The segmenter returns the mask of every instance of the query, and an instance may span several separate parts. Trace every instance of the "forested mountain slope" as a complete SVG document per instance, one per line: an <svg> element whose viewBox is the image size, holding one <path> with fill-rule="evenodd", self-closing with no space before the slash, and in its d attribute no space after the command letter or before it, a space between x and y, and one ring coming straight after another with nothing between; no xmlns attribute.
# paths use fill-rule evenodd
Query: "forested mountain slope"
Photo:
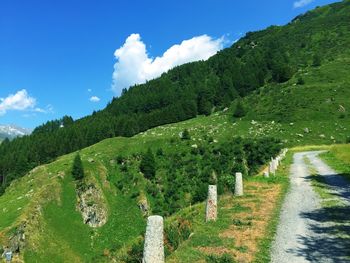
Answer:
<svg viewBox="0 0 350 263"><path fill-rule="evenodd" d="M209 115L214 111L229 106L235 99L249 95L265 86L267 91L272 87L283 87L283 83L290 83L301 71L329 64L342 58L348 57L350 44L350 1L345 1L327 6L321 7L296 18L286 26L272 26L265 30L248 34L231 47L220 52L205 62L196 62L177 67L162 76L143 85L138 85L124 91L121 97L113 99L109 105L103 110L76 121L69 117L50 122L35 129L32 135L10 141L6 140L0 145L0 172L1 192L5 189L13 179L22 176L28 171L38 165L51 161L58 156L74 151L93 144L103 139L116 136L131 136L147 129L168 123L173 123L195 117L201 114ZM250 112L251 119L256 117L264 119L266 109L255 107L255 111ZM280 113L276 122L293 121L293 116L284 117L284 113ZM310 93L305 89L305 96L318 96L318 93ZM329 120L327 114L319 114L320 119ZM297 105L288 109L288 114L298 109ZM269 103L267 106L274 108L274 104ZM273 119L271 114L267 119ZM348 118L345 113L344 118Z"/></svg>

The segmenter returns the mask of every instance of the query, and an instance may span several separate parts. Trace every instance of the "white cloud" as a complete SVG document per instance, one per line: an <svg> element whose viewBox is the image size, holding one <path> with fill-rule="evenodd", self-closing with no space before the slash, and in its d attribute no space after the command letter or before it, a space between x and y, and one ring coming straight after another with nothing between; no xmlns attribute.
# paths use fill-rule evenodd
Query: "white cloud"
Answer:
<svg viewBox="0 0 350 263"><path fill-rule="evenodd" d="M298 0L300 1L296 1L293 3L293 7L296 8L300 8L305 6L313 2L315 0Z"/></svg>
<svg viewBox="0 0 350 263"><path fill-rule="evenodd" d="M89 100L92 102L99 102L100 100L100 98L96 96L92 96Z"/></svg>
<svg viewBox="0 0 350 263"><path fill-rule="evenodd" d="M49 113L54 113L53 106L50 104L48 104L44 109L42 108L37 107L32 110L33 111L35 112L48 114Z"/></svg>
<svg viewBox="0 0 350 263"><path fill-rule="evenodd" d="M147 52L146 45L143 43L139 34L131 34L126 40L123 46L116 50L114 54L117 61L114 66L112 89L118 96L123 88L127 88L135 84L140 84L160 76L161 74L178 65L199 60L206 60L222 49L225 43L225 38L214 39L206 35L198 36L188 40L184 40L181 44L175 45L169 48L161 57L151 58Z"/></svg>
<svg viewBox="0 0 350 263"><path fill-rule="evenodd" d="M36 113L53 113L53 107L50 103L44 108L36 107L37 102L35 98L30 96L27 91L24 89L19 91L15 94L11 94L9 95L5 98L0 98L0 116L5 114L9 111L13 110L20 111L32 112L31 114L27 113L23 114L22 116L26 117L31 116L36 116L35 112Z"/></svg>
<svg viewBox="0 0 350 263"><path fill-rule="evenodd" d="M46 113L48 112L44 109L37 107L32 111L42 113Z"/></svg>
<svg viewBox="0 0 350 263"><path fill-rule="evenodd" d="M15 94L11 94L9 95L5 98L0 98L0 115L4 115L7 111L12 110L22 111L31 109L33 110L36 104L36 99L32 97L30 97L25 89L19 91Z"/></svg>

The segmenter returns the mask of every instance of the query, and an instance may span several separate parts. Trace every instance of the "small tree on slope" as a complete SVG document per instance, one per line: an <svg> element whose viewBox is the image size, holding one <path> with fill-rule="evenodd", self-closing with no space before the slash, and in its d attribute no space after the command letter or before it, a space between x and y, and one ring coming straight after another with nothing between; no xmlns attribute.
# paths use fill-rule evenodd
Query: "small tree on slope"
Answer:
<svg viewBox="0 0 350 263"><path fill-rule="evenodd" d="M245 114L245 110L243 104L241 100L239 100L237 104L234 112L233 115L234 118L239 118L244 117L246 113Z"/></svg>
<svg viewBox="0 0 350 263"><path fill-rule="evenodd" d="M141 171L147 179L151 180L152 179L155 177L156 169L156 165L155 158L151 149L147 149L149 150L142 156L142 159L140 165L140 169Z"/></svg>
<svg viewBox="0 0 350 263"><path fill-rule="evenodd" d="M84 171L80 155L79 156L79 152L75 157L73 164L72 171L72 175L75 180L82 180L84 177Z"/></svg>

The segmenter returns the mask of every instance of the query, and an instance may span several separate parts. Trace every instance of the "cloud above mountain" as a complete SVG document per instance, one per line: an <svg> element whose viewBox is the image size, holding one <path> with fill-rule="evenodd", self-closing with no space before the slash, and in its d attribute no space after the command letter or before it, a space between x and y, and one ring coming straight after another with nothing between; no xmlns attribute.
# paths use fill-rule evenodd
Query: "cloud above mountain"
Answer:
<svg viewBox="0 0 350 263"><path fill-rule="evenodd" d="M300 8L305 6L315 1L313 0L298 0L300 1L296 1L293 3L293 7L296 8Z"/></svg>
<svg viewBox="0 0 350 263"><path fill-rule="evenodd" d="M9 95L5 98L0 98L0 115L4 115L7 111L12 110L16 110L21 111L29 109L35 109L36 101L36 99L28 95L27 91L24 89L19 91L15 94L11 94Z"/></svg>
<svg viewBox="0 0 350 263"><path fill-rule="evenodd" d="M114 70L112 78L112 89L118 96L123 88L127 88L135 84L140 84L152 79L159 77L163 73L176 66L186 63L201 60L206 60L223 48L225 42L224 38L214 39L207 35L196 36L191 39L182 41L180 44L174 45L165 51L163 55L155 58L150 57L145 44L142 40L140 34L131 34L122 46L115 51L114 55L117 61L114 66Z"/></svg>
<svg viewBox="0 0 350 263"><path fill-rule="evenodd" d="M44 109L37 107L36 106L37 102L35 98L30 96L27 91L28 90L22 89L14 94L10 94L5 98L0 98L0 116L5 114L9 111L27 111L39 113L50 113L54 110L53 109L51 105L46 105L48 106Z"/></svg>

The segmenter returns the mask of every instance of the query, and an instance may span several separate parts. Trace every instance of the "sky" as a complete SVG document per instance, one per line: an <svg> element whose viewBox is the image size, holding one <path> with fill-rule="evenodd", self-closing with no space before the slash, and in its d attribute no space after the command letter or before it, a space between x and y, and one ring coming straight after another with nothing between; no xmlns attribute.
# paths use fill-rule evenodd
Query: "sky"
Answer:
<svg viewBox="0 0 350 263"><path fill-rule="evenodd" d="M329 0L272 0L268 1L254 0L237 1L231 0L179 0L175 1L153 0L32 0L0 0L0 124L14 124L27 128L33 128L49 120L58 119L67 114L75 119L91 114L95 110L103 109L112 98L119 96L122 89L155 78L175 66L192 61L207 59L221 49L229 46L250 31L260 30L272 25L284 25L296 16L318 6L334 2Z"/></svg>

